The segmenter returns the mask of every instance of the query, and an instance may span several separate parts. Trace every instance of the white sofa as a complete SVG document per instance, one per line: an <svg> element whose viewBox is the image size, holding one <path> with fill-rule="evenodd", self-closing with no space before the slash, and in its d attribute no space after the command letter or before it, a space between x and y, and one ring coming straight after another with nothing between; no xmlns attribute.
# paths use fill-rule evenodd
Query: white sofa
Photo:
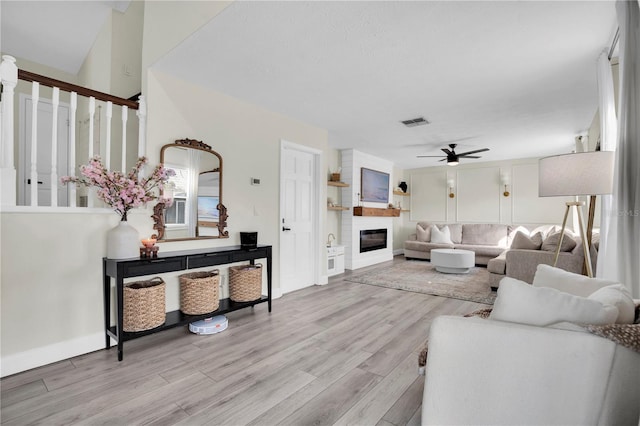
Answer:
<svg viewBox="0 0 640 426"><path fill-rule="evenodd" d="M469 425L474 424L497 425L638 425L640 414L640 354L608 340L583 331L533 326L474 318L443 316L435 319L431 327L422 412L422 425Z"/></svg>
<svg viewBox="0 0 640 426"><path fill-rule="evenodd" d="M539 265L532 285L506 277L498 290L498 296L489 319L442 316L435 319L430 330L422 413L422 425L464 424L522 425L640 425L640 353L606 338L600 337L571 322L592 324L633 323L636 309L629 293L619 284L585 277L545 265ZM640 325L632 325L625 333L636 333Z"/></svg>

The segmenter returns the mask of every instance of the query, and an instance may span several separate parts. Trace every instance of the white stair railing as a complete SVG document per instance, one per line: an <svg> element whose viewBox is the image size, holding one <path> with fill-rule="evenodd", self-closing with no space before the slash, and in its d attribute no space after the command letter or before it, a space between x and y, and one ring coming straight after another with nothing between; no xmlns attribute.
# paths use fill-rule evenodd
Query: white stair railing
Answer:
<svg viewBox="0 0 640 426"><path fill-rule="evenodd" d="M59 203L57 194L60 176L64 174L75 176L77 134L75 125L77 121L78 96L88 97L89 134L87 151L89 159L94 156L94 143L97 130L94 125L96 118L96 101L106 102L106 117L105 166L110 169L112 138L111 126L114 104L122 107L122 158L120 169L126 173L127 122L129 109L136 110L139 128L138 135L138 157L146 154L146 103L144 97L140 96L137 102L96 91L18 69L12 56L4 55L0 64L0 82L2 86L2 95L0 107L0 157L1 185L0 202L2 206L16 206L16 171L14 156L15 135L14 124L15 108L14 95L18 80L31 82L32 114L29 168L24 174L30 178L30 206L38 207L38 136L42 142L43 136L51 143L50 177L51 181L51 207L57 207ZM57 151L58 133L58 120L61 90L69 93L69 137L68 170L60 170ZM51 101L53 122L50 135L38 135L39 131L37 122L38 112L38 104L41 98L40 89L42 85L53 88ZM76 207L76 185L69 185L69 207ZM88 207L94 206L94 200L91 195L88 199Z"/></svg>
<svg viewBox="0 0 640 426"><path fill-rule="evenodd" d="M0 126L0 136L2 140L0 144L0 192L0 205L16 205L16 171L14 161L14 91L18 81L18 70L13 57L4 55L0 64L0 82L2 85L2 116Z"/></svg>

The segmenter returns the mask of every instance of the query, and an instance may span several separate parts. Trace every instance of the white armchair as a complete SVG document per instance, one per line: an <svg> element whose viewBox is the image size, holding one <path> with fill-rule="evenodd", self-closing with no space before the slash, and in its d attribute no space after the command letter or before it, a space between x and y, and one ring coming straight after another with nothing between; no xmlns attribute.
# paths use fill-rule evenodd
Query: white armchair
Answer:
<svg viewBox="0 0 640 426"><path fill-rule="evenodd" d="M431 328L422 411L422 425L517 425L590 425L637 425L640 417L640 354L587 332L548 327L539 327L485 319L442 316L433 321Z"/></svg>
<svg viewBox="0 0 640 426"><path fill-rule="evenodd" d="M431 326L422 409L422 425L591 425L640 425L640 353L588 332L566 321L547 327L489 319L443 316L435 319ZM528 285L528 291L549 292L549 288L537 290ZM492 315L499 309L497 300ZM527 303L536 303L527 297Z"/></svg>

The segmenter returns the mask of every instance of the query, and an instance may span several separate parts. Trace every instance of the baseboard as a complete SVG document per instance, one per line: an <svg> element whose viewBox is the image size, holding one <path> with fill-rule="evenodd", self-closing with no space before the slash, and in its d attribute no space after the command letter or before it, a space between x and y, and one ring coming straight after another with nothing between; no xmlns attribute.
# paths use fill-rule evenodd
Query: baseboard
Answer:
<svg viewBox="0 0 640 426"><path fill-rule="evenodd" d="M105 336L103 332L49 345L2 357L0 365L0 377L4 377L31 369L74 357L98 350L103 349L105 342ZM113 340L111 344L116 344Z"/></svg>
<svg viewBox="0 0 640 426"><path fill-rule="evenodd" d="M404 255L404 249L397 249L393 251L393 255L396 256L400 255Z"/></svg>

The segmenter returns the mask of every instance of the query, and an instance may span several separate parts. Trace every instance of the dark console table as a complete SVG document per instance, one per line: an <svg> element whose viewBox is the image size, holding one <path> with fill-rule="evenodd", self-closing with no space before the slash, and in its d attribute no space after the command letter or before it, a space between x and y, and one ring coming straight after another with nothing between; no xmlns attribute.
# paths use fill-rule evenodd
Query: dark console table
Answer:
<svg viewBox="0 0 640 426"><path fill-rule="evenodd" d="M118 353L118 360L123 361L123 342L171 328L214 316L223 314L266 302L268 303L268 311L271 312L272 292L272 247L267 245L258 245L256 249L246 250L238 246L223 247L159 253L157 258L136 258L119 260L103 258L103 276L104 310L106 341L106 350L111 347L111 337L117 341ZM258 300L247 302L234 302L229 299L221 299L218 310L202 315L187 315L178 310L166 313L166 320L164 324L155 328L139 332L124 332L122 327L123 323L123 290L125 278L147 275L156 275L161 273L177 271L248 261L253 265L257 259L266 259L267 283L267 296L263 296ZM115 326L111 326L111 278L115 279L116 293L116 311L117 321Z"/></svg>

